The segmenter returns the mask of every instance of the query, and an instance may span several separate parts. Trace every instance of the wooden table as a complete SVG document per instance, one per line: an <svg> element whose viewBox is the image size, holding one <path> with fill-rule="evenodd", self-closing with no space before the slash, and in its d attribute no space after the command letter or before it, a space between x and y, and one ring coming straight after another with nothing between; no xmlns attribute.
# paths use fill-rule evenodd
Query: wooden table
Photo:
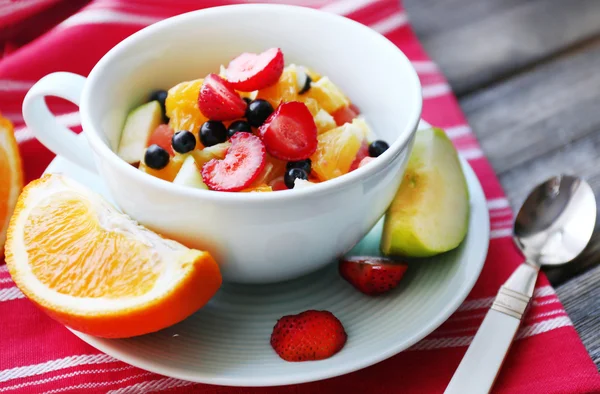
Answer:
<svg viewBox="0 0 600 394"><path fill-rule="evenodd" d="M530 188L554 174L565 173L583 176L590 182L598 198L600 190L600 0L404 0L404 4L415 31L431 57L442 69L459 99L460 104L501 182L513 209L519 208ZM600 370L600 236L598 219L592 243L577 261L565 267L546 271L593 360Z"/></svg>

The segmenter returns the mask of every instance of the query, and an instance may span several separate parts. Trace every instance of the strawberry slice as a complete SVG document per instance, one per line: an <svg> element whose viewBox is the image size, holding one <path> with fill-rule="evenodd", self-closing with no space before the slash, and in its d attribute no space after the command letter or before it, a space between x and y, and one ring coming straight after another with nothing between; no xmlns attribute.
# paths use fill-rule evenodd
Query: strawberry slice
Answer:
<svg viewBox="0 0 600 394"><path fill-rule="evenodd" d="M369 156L369 149L368 151L369 146L368 141L364 140L361 145L358 151L354 160L351 164L349 171L353 171L359 167L363 159Z"/></svg>
<svg viewBox="0 0 600 394"><path fill-rule="evenodd" d="M207 186L212 190L233 192L247 188L258 176L264 167L266 160L266 154L265 147L261 140L253 134L247 133L236 133L229 140L231 144L222 160L212 159L205 164L202 169L202 177Z"/></svg>
<svg viewBox="0 0 600 394"><path fill-rule="evenodd" d="M265 88L274 84L279 80L284 68L284 57L282 51L278 48L271 48L260 54L248 53L243 53L230 62L226 70L226 77L235 89L240 91L249 92Z"/></svg>
<svg viewBox="0 0 600 394"><path fill-rule="evenodd" d="M148 147L155 144L166 150L170 156L174 156L174 152L173 150L171 141L174 134L174 130L170 128L167 124L161 124L154 130L150 137L147 145Z"/></svg>
<svg viewBox="0 0 600 394"><path fill-rule="evenodd" d="M349 106L343 107L334 112L332 115L337 125L340 126L346 123L350 123L355 118L359 115L359 112L354 110L354 108L359 109L352 104Z"/></svg>
<svg viewBox="0 0 600 394"><path fill-rule="evenodd" d="M299 314L285 316L278 320L272 332L270 342L272 347L281 358L287 361L293 362L319 360L329 358L342 349L346 342L347 335L340 321L330 312L326 311L309 310Z"/></svg>
<svg viewBox="0 0 600 394"><path fill-rule="evenodd" d="M386 293L396 287L402 278L408 266L384 257L351 257L346 259L341 260L338 267L340 275L361 292L368 295L375 296Z"/></svg>
<svg viewBox="0 0 600 394"><path fill-rule="evenodd" d="M317 147L317 129L312 115L304 103L292 101L281 103L278 107L267 119L263 125L258 129L258 134L263 141L268 152L273 156L281 160L294 161L298 161L306 159L316 151Z"/></svg>
<svg viewBox="0 0 600 394"><path fill-rule="evenodd" d="M215 74L209 74L203 81L198 98L198 106L203 115L212 120L220 121L229 120L233 120L244 116L247 104L227 81Z"/></svg>

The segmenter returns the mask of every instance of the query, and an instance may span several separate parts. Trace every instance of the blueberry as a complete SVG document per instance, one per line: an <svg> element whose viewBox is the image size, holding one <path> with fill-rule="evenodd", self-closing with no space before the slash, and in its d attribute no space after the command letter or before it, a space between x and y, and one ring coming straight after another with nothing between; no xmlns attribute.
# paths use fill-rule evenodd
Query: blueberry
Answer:
<svg viewBox="0 0 600 394"><path fill-rule="evenodd" d="M273 108L269 102L265 100L260 99L256 99L249 104L246 111L246 117L249 124L254 127L258 127L262 125L265 121L273 112Z"/></svg>
<svg viewBox="0 0 600 394"><path fill-rule="evenodd" d="M185 130L183 130L174 134L172 138L172 146L175 151L182 154L187 153L195 149L196 143L196 139L194 135L190 132Z"/></svg>
<svg viewBox="0 0 600 394"><path fill-rule="evenodd" d="M227 139L227 130L222 122L218 121L208 121L201 125L199 134L200 140L205 147L209 147L226 141Z"/></svg>
<svg viewBox="0 0 600 394"><path fill-rule="evenodd" d="M310 174L311 170L311 160L309 159L304 159L306 160L296 161L291 161L287 163L286 168L288 170L295 168L298 168L303 170L308 174Z"/></svg>
<svg viewBox="0 0 600 394"><path fill-rule="evenodd" d="M312 79L311 80L310 76L306 75L306 79L304 85L300 91L297 93L302 94L303 94L309 91L311 87Z"/></svg>
<svg viewBox="0 0 600 394"><path fill-rule="evenodd" d="M389 147L389 146L385 141L379 140L375 140L377 141L374 141L370 144L368 149L370 158L371 157L377 157L379 156L386 151Z"/></svg>
<svg viewBox="0 0 600 394"><path fill-rule="evenodd" d="M155 90L149 95L148 102L154 101L154 100L158 101L161 107L163 116L164 123L168 123L169 119L166 115L166 99L169 93L165 90Z"/></svg>
<svg viewBox="0 0 600 394"><path fill-rule="evenodd" d="M150 168L158 170L165 168L169 162L170 157L168 152L160 146L154 144L147 148L145 153L144 160L145 164Z"/></svg>
<svg viewBox="0 0 600 394"><path fill-rule="evenodd" d="M292 168L288 170L287 171L284 176L284 182L288 189L293 189L294 187L294 183L295 179L299 179L308 180L308 177L307 172L300 168Z"/></svg>
<svg viewBox="0 0 600 394"><path fill-rule="evenodd" d="M233 135L237 132L245 132L252 133L252 129L249 123L245 121L241 120L240 120L232 122L228 128L228 137L234 136Z"/></svg>

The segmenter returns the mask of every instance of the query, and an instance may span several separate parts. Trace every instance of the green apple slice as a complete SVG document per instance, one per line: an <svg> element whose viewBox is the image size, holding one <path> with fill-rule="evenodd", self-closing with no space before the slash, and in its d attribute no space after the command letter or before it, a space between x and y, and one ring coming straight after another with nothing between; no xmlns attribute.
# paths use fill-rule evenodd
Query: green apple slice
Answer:
<svg viewBox="0 0 600 394"><path fill-rule="evenodd" d="M189 155L184 161L182 165L173 182L175 184L193 187L203 189L208 189L207 185L203 181L203 179L200 171L193 156Z"/></svg>
<svg viewBox="0 0 600 394"><path fill-rule="evenodd" d="M454 249L461 243L467 233L469 213L469 198L467 185L456 150L442 129L430 129L417 131L413 148L402 183L386 214L381 245L382 252L386 255L398 255L412 257L428 257Z"/></svg>
<svg viewBox="0 0 600 394"><path fill-rule="evenodd" d="M158 101L151 101L132 110L127 116L121 137L117 153L122 159L131 164L139 162L145 152L149 139L153 132L162 123L162 110Z"/></svg>

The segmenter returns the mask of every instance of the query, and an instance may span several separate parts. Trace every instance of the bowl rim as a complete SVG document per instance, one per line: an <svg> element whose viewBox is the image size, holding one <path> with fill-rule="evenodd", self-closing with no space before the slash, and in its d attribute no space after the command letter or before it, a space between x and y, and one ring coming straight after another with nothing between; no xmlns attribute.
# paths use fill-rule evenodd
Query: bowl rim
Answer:
<svg viewBox="0 0 600 394"><path fill-rule="evenodd" d="M385 37L364 25L342 16L306 7L276 4L236 4L203 9L182 14L162 20L144 28L121 41L104 55L91 71L83 88L80 107L83 129L92 149L104 160L108 160L116 170L139 182L158 190L162 193L168 193L187 198L193 198L215 202L244 202L248 203L284 201L328 194L338 189L358 183L380 172L402 153L416 131L419 123L422 109L422 97L420 80L410 61L400 49ZM101 70L115 58L127 51L128 47L134 43L152 36L161 31L184 21L231 12L261 12L268 9L288 14L293 13L295 18L322 18L331 22L345 24L370 36L370 40L378 40L388 47L390 53L395 53L401 61L408 65L407 91L414 96L415 105L411 110L408 121L396 139L387 150L368 166L361 167L347 174L306 188L285 190L269 193L218 192L179 185L145 174L123 160L108 146L95 127L88 112L89 103L93 102L93 86L100 82L99 77Z"/></svg>

